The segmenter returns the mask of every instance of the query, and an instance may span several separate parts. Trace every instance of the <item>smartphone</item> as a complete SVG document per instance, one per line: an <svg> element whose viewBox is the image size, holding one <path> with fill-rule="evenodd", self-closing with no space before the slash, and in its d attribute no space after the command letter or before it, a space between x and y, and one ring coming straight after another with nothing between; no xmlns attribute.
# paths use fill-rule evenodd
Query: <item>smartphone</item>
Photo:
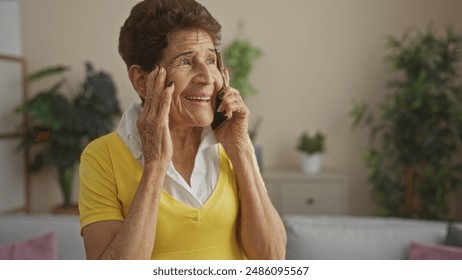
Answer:
<svg viewBox="0 0 462 280"><path fill-rule="evenodd" d="M220 51L217 49L215 49L216 54L217 58L217 66L219 71L220 71L223 81L223 86L222 88L217 95L215 99L214 116L211 126L212 129L215 130L219 128L228 121L228 117L225 116L225 112L218 112L217 109L218 109L220 105L222 100L218 98L218 94L222 92L224 88L228 86L224 75L224 67L223 62Z"/></svg>

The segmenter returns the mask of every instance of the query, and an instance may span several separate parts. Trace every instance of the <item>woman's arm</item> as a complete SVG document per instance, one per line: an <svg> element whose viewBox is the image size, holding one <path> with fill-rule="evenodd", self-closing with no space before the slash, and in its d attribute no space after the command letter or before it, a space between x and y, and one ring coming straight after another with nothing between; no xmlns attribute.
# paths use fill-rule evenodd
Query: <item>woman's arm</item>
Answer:
<svg viewBox="0 0 462 280"><path fill-rule="evenodd" d="M238 147L234 145L224 146L227 153L234 167L239 188L240 202L240 219L239 223L240 231L240 239L246 255L250 259L285 259L285 254L286 242L287 236L281 219L271 202L259 171L254 152L250 139L248 139L248 144Z"/></svg>
<svg viewBox="0 0 462 280"><path fill-rule="evenodd" d="M218 141L222 144L232 163L236 174L239 191L240 201L240 208L239 231L241 243L248 259L284 259L287 235L281 219L271 202L267 193L266 188L260 174L252 143L248 135L248 124L250 116L250 112L243 101L238 90L227 86L220 95L222 102L220 106L217 110L224 112L230 121L214 132ZM229 85L229 71L225 68L224 75Z"/></svg>
<svg viewBox="0 0 462 280"><path fill-rule="evenodd" d="M89 224L82 229L82 233L85 245L87 259L150 259L153 250L156 228L160 196L160 190L166 169L162 164L145 166L145 168L140 183L127 217L124 221L105 221Z"/></svg>
<svg viewBox="0 0 462 280"><path fill-rule="evenodd" d="M141 138L144 160L144 168L142 177L136 193L127 216L123 222L117 221L105 221L91 224L86 226L82 229L87 257L91 259L150 259L153 250L161 192L161 188L173 151L170 133L168 126L168 117L170 109L171 99L174 88L173 84L165 87L166 70L157 68L148 75L145 86L136 89L145 91L145 103L137 122L137 127ZM134 71L135 80L139 78L143 79L141 70L138 65L128 71Z"/></svg>

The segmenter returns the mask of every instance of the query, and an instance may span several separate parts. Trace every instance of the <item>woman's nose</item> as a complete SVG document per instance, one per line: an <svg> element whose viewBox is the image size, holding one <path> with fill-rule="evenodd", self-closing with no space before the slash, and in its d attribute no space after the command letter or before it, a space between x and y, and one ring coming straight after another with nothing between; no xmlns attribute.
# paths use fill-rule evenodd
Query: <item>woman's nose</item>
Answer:
<svg viewBox="0 0 462 280"><path fill-rule="evenodd" d="M193 80L194 83L203 84L210 84L214 83L215 80L212 74L210 67L204 63L200 63L199 65L196 65L197 69L196 70L197 72L194 77Z"/></svg>

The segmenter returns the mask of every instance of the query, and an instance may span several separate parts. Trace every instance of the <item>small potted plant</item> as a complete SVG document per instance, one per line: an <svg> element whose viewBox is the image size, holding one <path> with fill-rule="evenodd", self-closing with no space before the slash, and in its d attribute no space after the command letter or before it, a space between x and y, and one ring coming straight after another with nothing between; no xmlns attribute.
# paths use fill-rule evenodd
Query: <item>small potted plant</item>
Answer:
<svg viewBox="0 0 462 280"><path fill-rule="evenodd" d="M313 175L319 173L322 167L322 154L325 150L325 135L319 132L312 136L304 131L300 136L297 148L302 154L301 163L303 171L308 174Z"/></svg>

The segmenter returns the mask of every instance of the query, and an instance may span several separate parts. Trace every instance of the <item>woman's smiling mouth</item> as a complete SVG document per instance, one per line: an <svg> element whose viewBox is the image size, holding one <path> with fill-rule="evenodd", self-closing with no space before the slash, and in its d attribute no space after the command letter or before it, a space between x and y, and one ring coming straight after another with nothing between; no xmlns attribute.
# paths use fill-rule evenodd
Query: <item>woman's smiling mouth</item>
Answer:
<svg viewBox="0 0 462 280"><path fill-rule="evenodd" d="M210 102L211 97L210 96L206 97L194 96L185 96L185 100L186 99L189 101L196 103L206 103Z"/></svg>

